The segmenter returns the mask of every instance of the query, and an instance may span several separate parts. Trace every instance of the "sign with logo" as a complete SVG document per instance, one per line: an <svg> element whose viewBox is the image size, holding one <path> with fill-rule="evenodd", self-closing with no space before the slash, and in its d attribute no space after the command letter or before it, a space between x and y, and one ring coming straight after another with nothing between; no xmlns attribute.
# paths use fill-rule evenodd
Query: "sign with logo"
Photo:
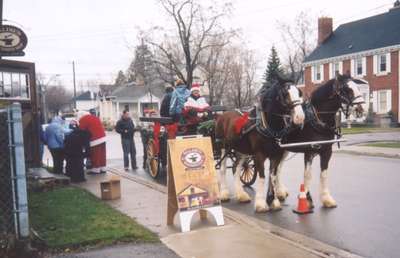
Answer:
<svg viewBox="0 0 400 258"><path fill-rule="evenodd" d="M168 224L173 223L173 217L176 212L180 211L182 231L188 231L190 228L190 222L191 214L199 210L206 210L212 213L215 217L218 225L223 224L222 210L220 205L219 188L216 174L211 141L210 137L195 137L191 138L186 138L171 140L168 141L169 152L168 175ZM185 220L187 213L189 221Z"/></svg>
<svg viewBox="0 0 400 258"><path fill-rule="evenodd" d="M14 26L10 25L1 25L0 28L0 56L22 56L26 53L23 52L27 44L27 38L24 32L20 29Z"/></svg>

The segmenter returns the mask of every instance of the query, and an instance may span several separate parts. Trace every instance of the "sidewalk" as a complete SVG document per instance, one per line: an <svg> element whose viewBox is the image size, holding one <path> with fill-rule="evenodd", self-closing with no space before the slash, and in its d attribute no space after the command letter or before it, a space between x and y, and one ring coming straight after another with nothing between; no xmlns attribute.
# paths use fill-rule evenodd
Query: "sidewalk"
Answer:
<svg viewBox="0 0 400 258"><path fill-rule="evenodd" d="M165 245L183 258L219 258L223 257L238 258L253 258L263 257L275 258L281 257L290 258L311 257L358 257L349 253L295 233L279 228L268 223L224 208L225 226L217 227L209 214L208 221L201 221L198 215L194 217L191 226L192 231L187 233L181 233L176 217L174 226L166 226L166 206L167 202L166 187L147 181L130 173L123 172L112 168L108 174L119 174L121 178L122 199L107 202L113 207L128 215L158 234ZM87 181L79 186L100 197L100 190L99 183L108 175L87 176Z"/></svg>
<svg viewBox="0 0 400 258"><path fill-rule="evenodd" d="M343 153L355 155L361 155L377 157L392 158L400 158L400 149L398 148L393 148L373 147L367 146L353 145L341 146L340 150L339 148L338 150L337 145L334 145L334 151L339 153Z"/></svg>

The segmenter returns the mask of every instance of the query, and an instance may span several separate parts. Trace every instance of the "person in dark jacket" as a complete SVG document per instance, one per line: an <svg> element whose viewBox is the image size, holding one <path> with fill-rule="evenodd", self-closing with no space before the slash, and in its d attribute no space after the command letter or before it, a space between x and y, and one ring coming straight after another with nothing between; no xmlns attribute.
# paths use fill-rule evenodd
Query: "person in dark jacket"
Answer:
<svg viewBox="0 0 400 258"><path fill-rule="evenodd" d="M160 116L163 117L170 117L169 108L170 110L170 104L172 96L174 89L173 87L166 87L165 92L165 94L162 100L160 110Z"/></svg>
<svg viewBox="0 0 400 258"><path fill-rule="evenodd" d="M89 156L90 144L89 146L90 138L90 133L87 131L79 129L77 122L74 120L70 122L70 126L71 132L65 136L64 144L64 148L66 160L66 175L69 176L72 182L76 183L85 181L84 170L84 158Z"/></svg>
<svg viewBox="0 0 400 258"><path fill-rule="evenodd" d="M123 150L124 160L124 167L127 172L129 169L129 154L131 157L131 165L133 170L137 169L136 160L136 150L134 141L134 137L135 127L128 110L124 110L121 119L117 122L116 127L116 132L120 134L121 136L121 141Z"/></svg>

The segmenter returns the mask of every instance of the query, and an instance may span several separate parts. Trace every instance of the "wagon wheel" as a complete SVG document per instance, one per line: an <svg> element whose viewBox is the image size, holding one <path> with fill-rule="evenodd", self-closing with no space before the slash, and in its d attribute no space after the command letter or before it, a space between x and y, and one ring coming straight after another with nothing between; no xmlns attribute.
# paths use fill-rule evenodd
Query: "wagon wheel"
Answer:
<svg viewBox="0 0 400 258"><path fill-rule="evenodd" d="M248 187L252 185L253 185L256 180L257 176L257 173L255 169L254 161L253 159L249 159L244 162L242 167L240 171L240 179L243 184Z"/></svg>
<svg viewBox="0 0 400 258"><path fill-rule="evenodd" d="M159 167L160 167L159 163L159 159L157 154L156 153L156 148L155 143L153 139L149 139L146 147L147 157L146 164L147 162L147 168L149 173L151 177L156 178L158 177L159 173Z"/></svg>

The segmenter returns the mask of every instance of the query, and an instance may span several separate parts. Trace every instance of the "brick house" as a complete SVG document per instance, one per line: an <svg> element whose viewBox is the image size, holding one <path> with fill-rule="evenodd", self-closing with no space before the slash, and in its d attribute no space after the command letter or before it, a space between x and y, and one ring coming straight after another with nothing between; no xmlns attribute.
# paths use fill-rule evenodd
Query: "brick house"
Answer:
<svg viewBox="0 0 400 258"><path fill-rule="evenodd" d="M334 77L336 70L340 73L350 73L352 77L366 80L368 83L365 88L360 88L367 103L371 104L373 112L379 115L386 115L390 110L393 114L393 118L398 124L400 120L399 105L400 93L399 89L400 85L400 2L397 0L392 8L387 12L374 16L340 25L333 31L333 22L332 18L324 17L318 19L318 45L314 51L305 59L304 64L305 73L304 74L304 90L308 95L317 86L326 81Z"/></svg>

